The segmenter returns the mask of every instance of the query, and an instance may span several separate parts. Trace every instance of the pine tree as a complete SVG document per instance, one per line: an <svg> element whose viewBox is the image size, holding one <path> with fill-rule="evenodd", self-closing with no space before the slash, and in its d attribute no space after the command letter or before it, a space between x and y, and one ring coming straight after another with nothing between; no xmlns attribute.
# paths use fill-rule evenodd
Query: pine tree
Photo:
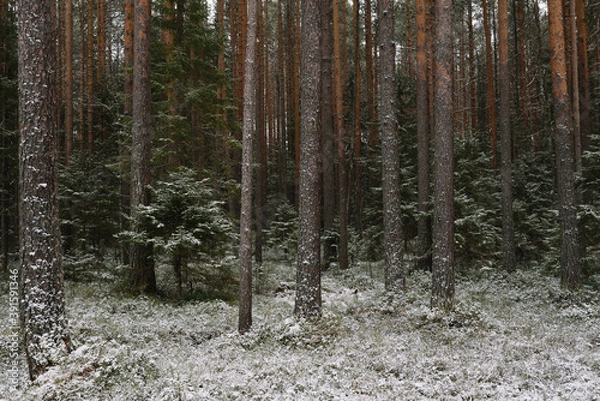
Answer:
<svg viewBox="0 0 600 401"><path fill-rule="evenodd" d="M320 315L321 305L321 292L320 237L321 223L320 206L321 202L320 189L321 156L320 131L321 54L321 26L320 9L318 0L302 0L302 10L301 39L302 45L300 90L301 102L300 154L299 217L296 296L294 312L296 316L307 317L315 317Z"/></svg>
<svg viewBox="0 0 600 401"><path fill-rule="evenodd" d="M57 133L57 99L56 48L54 24L52 16L52 0L19 0L18 5L19 45L19 100L20 134L19 164L20 254L21 320L30 378L34 380L72 349L65 312L63 273L61 263L60 236L58 214L57 174L58 170Z"/></svg>
<svg viewBox="0 0 600 401"><path fill-rule="evenodd" d="M150 0L135 0L134 55L133 71L132 138L131 163L131 209L132 219L135 225L137 211L140 206L148 205L150 201L148 185L150 184L151 133L150 60L151 4ZM156 281L151 244L134 243L131 252L131 279L133 287L147 293L154 293L156 289Z"/></svg>
<svg viewBox="0 0 600 401"><path fill-rule="evenodd" d="M447 310L452 309L454 294L454 235L453 142L453 72L452 61L453 55L452 0L435 0L435 48L434 61L435 69L434 122L434 152L435 162L433 172L433 207L432 288L432 307Z"/></svg>
<svg viewBox="0 0 600 401"><path fill-rule="evenodd" d="M239 320L238 329L241 334L246 332L252 327L252 186L253 164L253 139L256 134L256 77L257 25L257 4L257 0L248 0L248 19L245 68L244 91L244 97L242 161L242 188L240 230L240 289Z"/></svg>
<svg viewBox="0 0 600 401"><path fill-rule="evenodd" d="M557 185L558 189L561 244L561 284L570 290L578 290L581 284L581 270L577 238L576 203L574 180L574 166L572 142L570 101L568 92L566 59L562 4L561 0L549 0L548 5L550 57L550 63L552 78L552 87L554 119L554 136L556 151Z"/></svg>
<svg viewBox="0 0 600 401"><path fill-rule="evenodd" d="M429 216L430 188L430 171L429 152L430 134L428 82L427 25L427 9L425 0L416 0L415 12L416 16L416 51L417 130L418 184L418 208L419 212L418 223L418 267L424 270L430 270L431 266L431 220Z"/></svg>
<svg viewBox="0 0 600 401"><path fill-rule="evenodd" d="M385 277L385 288L389 291L402 291L405 286L404 270L402 256L402 226L400 198L400 185L399 178L400 170L399 147L399 130L397 118L396 84L395 61L396 48L394 38L394 0L378 0L378 16L379 22L378 39L380 52L379 63L379 87L380 101L379 105L380 127L380 136L382 151L382 162L383 166L382 179L384 227Z"/></svg>
<svg viewBox="0 0 600 401"><path fill-rule="evenodd" d="M499 123L501 175L502 203L503 260L503 267L510 272L516 270L515 239L513 214L512 177L512 139L510 115L510 103L511 99L510 88L509 42L508 27L508 0L498 0L499 61L499 90L500 94L499 103Z"/></svg>

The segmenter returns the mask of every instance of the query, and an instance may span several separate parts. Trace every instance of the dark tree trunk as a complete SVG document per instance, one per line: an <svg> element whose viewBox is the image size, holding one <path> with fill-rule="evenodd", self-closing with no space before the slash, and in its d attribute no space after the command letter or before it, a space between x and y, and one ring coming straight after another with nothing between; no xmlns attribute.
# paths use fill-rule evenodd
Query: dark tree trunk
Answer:
<svg viewBox="0 0 600 401"><path fill-rule="evenodd" d="M244 82L244 103L242 143L242 190L240 224L240 290L238 330L242 334L250 330L252 323L252 185L253 163L253 141L256 131L256 70L257 38L257 4L257 0L248 0L248 14L247 41L245 51L246 56L244 70L245 75Z"/></svg>
<svg viewBox="0 0 600 401"><path fill-rule="evenodd" d="M581 271L577 239L576 200L574 182L574 165L571 127L571 114L567 80L566 56L562 6L561 0L548 0L548 7L550 52L550 63L552 79L552 86L556 156L557 182L558 189L561 244L561 284L570 290L579 290L581 283Z"/></svg>
<svg viewBox="0 0 600 401"><path fill-rule="evenodd" d="M151 113L150 72L150 23L151 17L150 0L135 0L134 56L133 75L133 115L131 165L131 212L135 223L137 216L137 210L140 206L150 204L150 197L148 186L151 180L150 162L151 158ZM131 283L135 289L148 293L156 293L156 281L154 267L152 246L144 244L133 244L131 252Z"/></svg>
<svg viewBox="0 0 600 401"><path fill-rule="evenodd" d="M56 53L55 34L52 16L52 0L18 0L19 44L19 98L20 144L19 154L20 270L21 319L24 344L30 377L33 381L72 349L65 312L63 274L61 262L57 177L58 170L56 66L55 61Z"/></svg>
<svg viewBox="0 0 600 401"><path fill-rule="evenodd" d="M394 30L394 0L378 0L378 12L379 28L377 34L380 54L379 59L379 89L380 101L379 105L380 127L380 136L382 151L382 181L384 233L385 273L385 287L387 291L401 291L405 288L404 266L402 255L402 227L399 176L400 172L399 145L399 130L397 116L395 57L396 51Z"/></svg>
<svg viewBox="0 0 600 401"><path fill-rule="evenodd" d="M321 54L321 24L319 0L302 0L301 47L301 78L300 82L301 106L300 151L299 220L296 297L294 312L296 316L307 317L315 317L320 315L321 301L320 232L321 228L320 201L320 179L321 139L320 134Z"/></svg>
<svg viewBox="0 0 600 401"><path fill-rule="evenodd" d="M434 127L433 211L432 286L432 307L447 310L452 309L454 294L454 226L453 171L453 74L452 61L453 57L452 0L435 0L435 56Z"/></svg>

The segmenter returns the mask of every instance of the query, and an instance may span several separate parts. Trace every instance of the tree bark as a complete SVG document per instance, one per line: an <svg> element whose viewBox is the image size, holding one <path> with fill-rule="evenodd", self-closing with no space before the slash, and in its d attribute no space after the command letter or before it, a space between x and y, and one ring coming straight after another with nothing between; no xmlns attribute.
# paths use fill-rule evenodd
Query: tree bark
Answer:
<svg viewBox="0 0 600 401"><path fill-rule="evenodd" d="M452 63L453 55L452 0L435 0L435 57L434 61L435 69L434 122L434 152L435 162L433 172L434 187L433 192L433 217L432 280L432 307L447 310L452 309L454 294L454 218L453 175L453 74Z"/></svg>
<svg viewBox="0 0 600 401"><path fill-rule="evenodd" d="M63 274L61 260L57 178L58 174L57 112L56 34L52 17L52 0L18 0L19 103L20 143L19 154L19 225L21 320L24 344L31 381L35 379L72 349L65 311Z"/></svg>
<svg viewBox="0 0 600 401"><path fill-rule="evenodd" d="M497 133L495 84L494 71L494 63L491 28L489 20L490 18L487 5L487 0L482 0L483 22L484 26L486 49L486 65L487 87L487 103L486 107L490 132L490 138L492 167L496 168L497 164Z"/></svg>
<svg viewBox="0 0 600 401"><path fill-rule="evenodd" d="M252 186L253 164L253 139L256 133L256 65L257 43L257 4L257 0L248 0L248 7L247 11L248 19L246 48L245 52L246 56L244 70L244 105L242 142L242 191L240 223L240 294L238 330L242 334L250 330L252 323Z"/></svg>
<svg viewBox="0 0 600 401"><path fill-rule="evenodd" d="M334 125L336 136L336 157L338 173L338 198L339 228L338 260L340 269L344 270L349 267L348 246L348 178L345 150L344 120L343 101L343 78L342 55L340 29L339 0L333 0L333 30L334 52Z"/></svg>
<svg viewBox="0 0 600 401"><path fill-rule="evenodd" d="M257 41L259 45L256 51L256 57L258 65L256 88L256 140L256 164L257 162L255 191L256 195L255 206L255 225L256 229L255 238L255 260L259 265L263 262L264 229L266 228L267 176L268 171L267 166L267 126L266 113L268 105L268 94L266 90L265 79L265 56L266 50L265 43L264 20L262 6L262 0L258 0L257 9Z"/></svg>
<svg viewBox="0 0 600 401"><path fill-rule="evenodd" d="M73 64L73 0L65 0L65 57L65 107L64 125L65 133L65 164L69 166L73 151Z"/></svg>
<svg viewBox="0 0 600 401"><path fill-rule="evenodd" d="M97 76L100 82L104 82L106 71L106 63L107 59L106 48L106 30L107 26L106 13L106 0L97 0L97 27L98 25L97 34Z"/></svg>
<svg viewBox="0 0 600 401"><path fill-rule="evenodd" d="M511 95L510 91L511 83L509 59L508 8L508 0L498 0L499 63L498 67L499 83L499 124L501 173L502 222L503 244L503 265L505 270L512 273L516 268L515 241L513 212L512 179L512 139L510 109Z"/></svg>
<svg viewBox="0 0 600 401"><path fill-rule="evenodd" d="M333 108L333 45L332 22L332 6L330 2L322 1L321 6L322 48L323 53L321 69L322 81L321 101L322 105L321 114L322 133L323 165L323 229L326 234L330 233L333 228L336 210L335 203L335 167L334 162L335 146ZM326 235L323 246L323 269L328 269L334 258L335 251L334 242L330 235Z"/></svg>
<svg viewBox="0 0 600 401"><path fill-rule="evenodd" d="M365 0L365 71L366 89L368 109L369 146L371 151L370 155L374 157L375 153L374 150L377 145L378 133L377 134L378 128L376 122L376 96L374 84L375 82L373 56L373 39L372 16L372 0Z"/></svg>
<svg viewBox="0 0 600 401"><path fill-rule="evenodd" d="M468 16L469 56L469 80L468 84L470 92L470 102L469 106L470 116L470 130L473 134L476 130L478 124L477 119L477 91L475 49L475 37L473 27L473 16L472 3L470 0L467 2L468 12Z"/></svg>
<svg viewBox="0 0 600 401"><path fill-rule="evenodd" d="M578 42L577 18L576 7L576 0L570 0L569 3L570 30L571 82L572 103L573 113L572 126L574 141L575 172L578 174L582 172L582 147L581 124L579 81Z"/></svg>
<svg viewBox="0 0 600 401"><path fill-rule="evenodd" d="M417 119L418 197L418 242L417 249L418 255L417 264L419 269L426 270L431 270L431 219L429 213L430 191L430 172L429 149L430 124L429 120L428 71L427 28L427 9L425 0L416 0L415 10L416 18L416 63Z"/></svg>
<svg viewBox="0 0 600 401"><path fill-rule="evenodd" d="M88 0L87 11L87 50L86 54L87 58L86 77L86 117L87 127L86 131L87 135L87 150L91 153L93 149L94 135L94 52L94 0Z"/></svg>
<svg viewBox="0 0 600 401"><path fill-rule="evenodd" d="M133 116L131 160L131 208L132 220L136 223L139 206L150 204L150 196L148 188L151 181L150 163L151 159L151 113L150 70L151 66L150 51L150 39L151 5L150 0L135 0L134 54L133 77ZM133 244L131 252L131 280L134 289L149 293L156 293L156 280L151 245L141 244Z"/></svg>
<svg viewBox="0 0 600 401"><path fill-rule="evenodd" d="M354 174L353 179L354 197L353 201L354 205L354 220L360 232L362 231L362 193L361 180L362 148L361 109L361 59L360 22L360 13L359 0L354 0L353 6L354 22L354 31L353 35L354 47L354 93L353 97L354 105L354 131L353 160Z"/></svg>
<svg viewBox="0 0 600 401"><path fill-rule="evenodd" d="M572 140L572 132L570 102L568 90L565 44L562 4L561 0L548 0L548 24L550 48L550 64L552 79L552 87L556 157L557 178L561 243L561 285L572 291L578 290L581 285L581 269L577 239L576 200L574 182L574 166Z"/></svg>
<svg viewBox="0 0 600 401"><path fill-rule="evenodd" d="M378 0L378 18L379 22L378 39L380 56L379 61L379 93L380 137L382 148L382 179L385 265L385 287L387 291L396 292L404 290L405 286L404 261L402 255L402 226L399 177L400 173L399 142L399 130L397 118L395 56L396 52L395 35L394 0Z"/></svg>
<svg viewBox="0 0 600 401"><path fill-rule="evenodd" d="M294 314L300 317L318 317L321 312L321 286L320 241L321 219L320 211L321 199L320 192L321 152L320 121L321 65L321 22L319 0L302 0L301 25L301 74L300 89L301 103L300 154L300 168L302 173L300 177L298 250L296 296Z"/></svg>
<svg viewBox="0 0 600 401"><path fill-rule="evenodd" d="M589 150L591 138L590 96L590 80L589 71L588 48L589 35L584 0L576 0L577 38L577 54L579 78L579 93L580 115L580 128L582 152Z"/></svg>

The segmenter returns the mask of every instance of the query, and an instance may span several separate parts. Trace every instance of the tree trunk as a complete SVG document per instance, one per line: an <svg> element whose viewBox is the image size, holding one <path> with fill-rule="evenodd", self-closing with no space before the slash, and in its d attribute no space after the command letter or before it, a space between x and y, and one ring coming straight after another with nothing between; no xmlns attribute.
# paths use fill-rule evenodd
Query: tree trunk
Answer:
<svg viewBox="0 0 600 401"><path fill-rule="evenodd" d="M300 68L301 64L301 13L300 6L301 0L295 0L294 28L293 57L293 67L294 93L293 97L294 105L294 146L295 168L294 203L298 211L299 205L300 165L300 158L301 112L301 72Z"/></svg>
<svg viewBox="0 0 600 401"><path fill-rule="evenodd" d="M302 0L301 44L302 42L300 92L301 98L302 116L300 136L300 168L302 173L300 177L298 250L296 296L294 314L301 317L316 317L320 315L321 307L321 288L320 239L321 222L320 209L321 202L320 191L321 143L320 130L321 56L321 22L319 0Z"/></svg>
<svg viewBox="0 0 600 401"><path fill-rule="evenodd" d="M19 154L19 201L20 223L19 227L21 318L24 344L31 381L35 379L49 367L56 364L72 348L65 311L63 274L61 260L57 180L58 176L57 115L57 87L55 33L52 16L52 0L18 0L19 102L20 143Z"/></svg>
<svg viewBox="0 0 600 401"><path fill-rule="evenodd" d="M452 63L453 55L452 0L435 0L435 52L434 56L435 74L434 119L434 152L435 162L433 172L433 217L432 280L432 307L447 310L452 309L454 294L454 227L453 166L453 74Z"/></svg>
<svg viewBox="0 0 600 401"><path fill-rule="evenodd" d="M550 64L552 79L552 86L556 156L557 180L559 204L559 213L561 240L561 286L573 291L578 290L581 284L581 271L577 239L576 202L574 182L574 166L571 127L571 114L568 90L564 31L562 5L561 0L549 0L548 5L550 56Z"/></svg>
<svg viewBox="0 0 600 401"><path fill-rule="evenodd" d="M333 228L335 217L335 167L334 162L335 146L333 110L333 46L332 23L332 6L330 2L321 2L322 49L323 53L321 69L322 81L321 101L322 105L321 116L322 129L323 169L322 177L323 181L323 228L326 235L323 242L323 269L329 268L335 253L335 243L329 234Z"/></svg>
<svg viewBox="0 0 600 401"><path fill-rule="evenodd" d="M134 0L125 0L124 19L124 92L125 96L124 105L124 114L130 117L132 110L133 80L132 68L133 70L134 48Z"/></svg>
<svg viewBox="0 0 600 401"><path fill-rule="evenodd" d="M73 66L73 0L65 0L65 7L65 86L64 90L65 94L65 114L64 118L65 140L65 162L68 167L73 151Z"/></svg>
<svg viewBox="0 0 600 401"><path fill-rule="evenodd" d="M264 231L266 224L267 171L267 128L266 113L268 105L267 92L265 86L265 53L268 50L265 45L264 19L262 7L262 0L258 0L257 23L257 33L259 46L256 51L256 55L258 63L257 81L256 111L256 149L257 155L256 160L257 165L255 192L256 190L255 213L255 225L256 229L255 238L255 259L258 264L262 264L263 260Z"/></svg>
<svg viewBox="0 0 600 401"><path fill-rule="evenodd" d="M83 153L85 142L85 132L86 134L85 119L86 84L87 58L86 60L87 49L85 45L86 39L86 24L84 0L81 0L79 7L80 45L79 92L78 97L78 111L79 123L78 134L79 150Z"/></svg>
<svg viewBox="0 0 600 401"><path fill-rule="evenodd" d="M469 106L470 118L470 132L473 133L476 131L478 123L477 120L477 90L476 71L475 48L475 40L473 28L473 21L472 2L470 0L467 2L468 12L468 16L469 56L469 80L468 84L470 92L470 102Z"/></svg>
<svg viewBox="0 0 600 401"><path fill-rule="evenodd" d="M497 133L496 110L495 82L494 73L494 63L491 28L489 21L490 18L487 5L487 0L482 0L483 21L485 34L486 50L486 65L487 87L487 103L486 107L490 132L491 157L492 161L492 167L496 168L497 164Z"/></svg>
<svg viewBox="0 0 600 401"><path fill-rule="evenodd" d="M374 149L377 145L378 133L377 135L378 128L376 122L376 99L374 81L373 44L372 11L372 0L365 0L365 68L366 66L365 74L367 94L368 112L369 144L371 157L375 155Z"/></svg>
<svg viewBox="0 0 600 401"><path fill-rule="evenodd" d="M404 264L402 256L402 224L400 198L399 130L397 116L395 57L396 53L395 36L394 0L378 0L378 12L379 28L377 34L380 54L379 63L379 93L380 137L382 148L382 179L385 267L385 287L387 291L396 292L404 290L405 284Z"/></svg>
<svg viewBox="0 0 600 401"><path fill-rule="evenodd" d="M577 29L578 36L577 43L577 52L579 79L580 126L582 153L589 149L591 138L590 95L590 81L589 72L588 49L589 34L588 31L588 24L586 20L586 16L584 0L576 0L576 7Z"/></svg>
<svg viewBox="0 0 600 401"><path fill-rule="evenodd" d="M87 140L87 150L91 153L93 149L94 133L94 66L95 62L94 57L94 4L93 0L88 0L87 11L87 50L86 54L87 58L86 77L86 102Z"/></svg>
<svg viewBox="0 0 600 401"><path fill-rule="evenodd" d="M136 223L139 206L148 205L150 201L148 186L151 181L150 161L151 157L151 127L150 58L150 28L151 15L150 0L135 0L134 56L133 75L133 116L131 160L131 208L132 220ZM131 251L131 279L133 287L137 290L148 293L156 293L156 281L152 253L152 246L144 244L134 244Z"/></svg>
<svg viewBox="0 0 600 401"><path fill-rule="evenodd" d="M579 84L579 73L578 69L579 65L578 58L578 40L576 6L576 0L569 0L570 24L571 76L571 86L573 114L573 127L574 147L575 173L580 174L582 170L582 149L581 122Z"/></svg>
<svg viewBox="0 0 600 401"><path fill-rule="evenodd" d="M106 29L107 25L106 14L106 0L97 0L97 27L98 25L97 34L97 75L100 82L104 82L106 71L106 62L107 58L106 53Z"/></svg>
<svg viewBox="0 0 600 401"><path fill-rule="evenodd" d="M257 4L257 0L248 0L248 15L247 38L245 54L246 56L244 70L244 105L242 142L242 191L240 223L240 294L238 330L242 334L250 330L252 323L252 186L253 164L253 139L256 133L256 87L257 31Z"/></svg>
<svg viewBox="0 0 600 401"><path fill-rule="evenodd" d="M284 53L285 44L284 37L283 12L282 2L285 0L278 0L277 9L277 31L278 35L277 58L277 73L276 77L277 81L277 130L278 134L277 153L277 163L278 191L279 195L283 198L286 192L286 162L287 158L285 143L287 136L286 105L287 94L286 85L286 81Z"/></svg>
<svg viewBox="0 0 600 401"><path fill-rule="evenodd" d="M354 26L354 66L354 93L353 97L354 105L354 130L353 161L354 173L353 182L354 194L353 198L355 215L354 220L360 232L362 232L362 198L361 175L362 153L361 108L361 53L360 49L361 45L360 36L360 13L359 0L353 0Z"/></svg>
<svg viewBox="0 0 600 401"><path fill-rule="evenodd" d="M419 269L426 270L431 270L431 218L429 217L430 185L429 139L430 125L429 119L428 72L427 29L427 9L425 0L416 0L415 10L416 16L416 74L417 108L417 137L418 171L418 242L417 249L418 255L417 264Z"/></svg>
<svg viewBox="0 0 600 401"><path fill-rule="evenodd" d="M498 68L499 78L499 124L501 173L502 203L503 260L503 265L505 270L512 272L516 269L515 240L513 212L512 204L513 200L512 191L512 147L511 143L512 137L510 115L510 104L511 100L510 87L509 43L508 24L508 0L498 0L499 64Z"/></svg>
<svg viewBox="0 0 600 401"><path fill-rule="evenodd" d="M347 187L348 183L345 151L343 97L343 72L341 50L339 0L333 0L333 30L334 52L334 124L336 135L337 161L338 175L338 190L339 236L338 253L339 267L343 270L349 268L348 245L348 193Z"/></svg>

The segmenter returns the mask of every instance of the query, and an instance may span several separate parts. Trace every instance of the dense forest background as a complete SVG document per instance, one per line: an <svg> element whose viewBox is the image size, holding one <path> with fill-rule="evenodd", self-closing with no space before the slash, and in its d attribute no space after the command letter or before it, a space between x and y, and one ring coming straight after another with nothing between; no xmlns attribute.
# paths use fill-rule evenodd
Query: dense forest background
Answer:
<svg viewBox="0 0 600 401"><path fill-rule="evenodd" d="M575 313L580 324L593 326L600 271L600 3L582 0L414 1L230 0L105 1L0 0L1 45L0 50L0 185L0 263L9 289L10 351L17 389L22 345L32 381L90 349L78 343L95 340L68 323L64 276L73 288L110 283L116 301L129 296L143 306L148 298L176 307L186 300L225 299L227 316L238 299L238 332L243 344L262 334L285 346L286 336L265 334L265 325L252 331L253 294L262 302L262 312L278 300L260 295L265 290L293 305L297 320L283 320L275 331L319 330L323 298L340 293L340 313L364 319L343 305L362 303L376 319L392 313L386 329L415 312L407 309L418 297L418 318L408 325L419 331L430 323L439 326L436 333L485 322L455 299L455 282L469 283L471 298L486 293L474 289L488 278L498 288L521 281L544 282L535 303L542 310L549 303L561 308L590 306ZM424 314L423 292L411 290L411 280L432 296ZM597 334L584 333L587 346L597 346ZM294 269L296 281L280 280ZM522 299L510 297L498 298L512 304Z"/></svg>
<svg viewBox="0 0 600 401"><path fill-rule="evenodd" d="M59 95L60 213L65 277L80 280L113 267L115 259L128 266L131 243L151 243L159 262L172 266L178 285L174 296L209 296L235 277L234 269L240 207L245 45L248 23L245 1L158 0L152 2L151 51L151 198L133 224L130 218L132 58L130 1L80 0L54 4ZM497 105L503 88L509 88L515 255L519 270L541 265L551 274L560 274L560 233L553 100L547 5L542 0L515 0L508 3L509 73L500 75L499 10L494 1L459 1L452 6L453 41L454 215L456 270L465 274L486 267L498 270L502 265L502 196L499 154ZM334 37L339 41L339 68L330 68L330 78L341 81L341 98L335 94L320 109L335 109L330 100L341 101L341 121L322 129L322 264L344 266L355 260L380 260L383 254L382 155L378 110L379 57L377 12L371 0L335 3ZM300 1L262 1L258 1L257 26L253 207L255 275L259 276L264 253L292 260L296 256L300 170ZM600 273L600 2L577 0L573 5L563 0L563 21L574 163L580 260L584 278ZM419 68L418 49L433 54L433 10L428 0L424 14L410 1L395 2L396 79L395 98L400 139L396 157L400 164L402 242L408 269L431 269L431 250L423 247L431 221L431 200L420 198L418 160L431 152L431 144L419 149L418 121L434 117L434 68L428 55L424 70ZM5 272L18 255L18 163L17 30L15 1L1 0L0 5L0 155L1 267ZM418 81L425 79L426 101L419 103ZM434 167L438 160L430 154L426 163ZM431 125L425 127L426 139L433 133ZM119 272L125 280L127 268Z"/></svg>

